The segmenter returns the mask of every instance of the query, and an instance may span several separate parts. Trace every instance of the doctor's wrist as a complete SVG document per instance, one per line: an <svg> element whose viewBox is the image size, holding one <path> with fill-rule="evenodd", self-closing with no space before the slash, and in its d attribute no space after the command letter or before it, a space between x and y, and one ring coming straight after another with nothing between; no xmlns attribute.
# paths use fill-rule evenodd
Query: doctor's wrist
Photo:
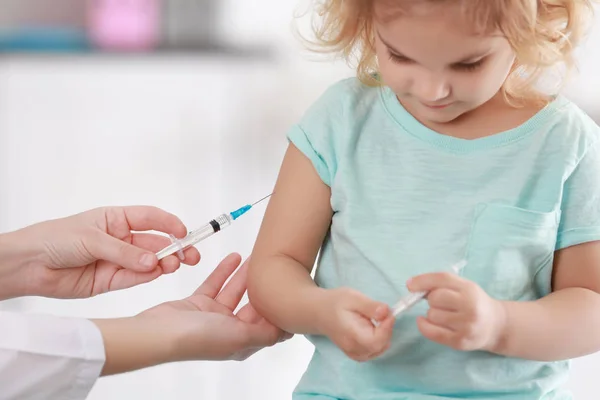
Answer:
<svg viewBox="0 0 600 400"><path fill-rule="evenodd" d="M0 286L0 300L30 295L29 290L29 286L30 275L27 271L27 266L31 264L35 258L34 252L27 244L27 238L21 237L20 230L14 232L4 233L0 234L0 281L3 283Z"/></svg>
<svg viewBox="0 0 600 400"><path fill-rule="evenodd" d="M172 338L168 336L169 327L161 326L151 319L140 316L111 319L100 319L92 320L100 330L104 344L106 360L101 375L104 376L128 372L174 361L172 354Z"/></svg>

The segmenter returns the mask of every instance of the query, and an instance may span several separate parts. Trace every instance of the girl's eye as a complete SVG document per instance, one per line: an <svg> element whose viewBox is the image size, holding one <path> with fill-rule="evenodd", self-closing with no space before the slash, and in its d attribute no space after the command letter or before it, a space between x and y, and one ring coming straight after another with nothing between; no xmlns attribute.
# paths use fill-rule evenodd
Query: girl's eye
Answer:
<svg viewBox="0 0 600 400"><path fill-rule="evenodd" d="M411 61L411 60L403 56L388 51L389 57L392 62L399 63L406 63Z"/></svg>
<svg viewBox="0 0 600 400"><path fill-rule="evenodd" d="M478 69L483 65L484 61L483 59L472 63L467 63L457 64L452 67L455 69L461 71L470 72L474 71Z"/></svg>
<svg viewBox="0 0 600 400"><path fill-rule="evenodd" d="M453 65L452 68L459 71L468 72L472 72L480 68L484 63L485 59L482 59L472 63L462 63ZM388 50L389 59L395 63L403 64L412 62L412 60L406 57L392 52Z"/></svg>

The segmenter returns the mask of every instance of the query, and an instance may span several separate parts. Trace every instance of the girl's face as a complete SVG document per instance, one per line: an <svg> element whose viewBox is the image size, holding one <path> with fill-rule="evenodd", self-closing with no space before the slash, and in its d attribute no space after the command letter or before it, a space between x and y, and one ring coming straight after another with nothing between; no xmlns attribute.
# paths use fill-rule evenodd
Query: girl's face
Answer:
<svg viewBox="0 0 600 400"><path fill-rule="evenodd" d="M511 70L515 56L506 38L499 35L476 35L469 32L468 23L457 7L425 4L412 6L408 14L391 17L388 2L379 0L375 4L375 18L374 22L376 51L380 73L384 83L396 93L401 103L418 119L435 123L448 123L489 101L498 93Z"/></svg>

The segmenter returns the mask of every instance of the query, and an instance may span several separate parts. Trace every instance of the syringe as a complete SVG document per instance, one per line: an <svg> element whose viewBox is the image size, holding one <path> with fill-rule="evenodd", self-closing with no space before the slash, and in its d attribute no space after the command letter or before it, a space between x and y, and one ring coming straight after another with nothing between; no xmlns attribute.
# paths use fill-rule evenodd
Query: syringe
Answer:
<svg viewBox="0 0 600 400"><path fill-rule="evenodd" d="M273 194L270 194L252 204L248 204L236 210L229 213L222 214L216 217L208 223L200 228L190 232L187 236L181 239L176 239L173 235L169 235L173 243L156 253L158 260L160 260L170 255L177 253L180 259L184 259L183 251L229 226L235 220L250 210L254 206L270 197Z"/></svg>
<svg viewBox="0 0 600 400"><path fill-rule="evenodd" d="M426 292L415 292L407 295L398 301L395 305L392 310L392 314L396 317L402 313L406 312L410 309L420 301L425 298L428 293ZM467 263L464 259L451 267L452 272L459 273L466 265Z"/></svg>

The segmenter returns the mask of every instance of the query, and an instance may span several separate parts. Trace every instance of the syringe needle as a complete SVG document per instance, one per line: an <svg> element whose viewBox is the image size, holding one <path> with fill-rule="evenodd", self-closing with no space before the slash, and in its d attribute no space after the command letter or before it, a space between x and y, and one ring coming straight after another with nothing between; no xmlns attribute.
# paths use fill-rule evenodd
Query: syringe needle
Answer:
<svg viewBox="0 0 600 400"><path fill-rule="evenodd" d="M173 243L157 253L157 256L159 260L172 254L176 253L196 244L214 234L221 231L235 220L246 213L255 205L269 198L274 193L271 193L251 205L248 204L236 210L229 213L219 215L201 228L190 232L187 236L182 239L171 238Z"/></svg>
<svg viewBox="0 0 600 400"><path fill-rule="evenodd" d="M272 196L273 193L270 194L255 202L256 203L251 204L251 206L256 206L254 205L258 204L263 201Z"/></svg>

